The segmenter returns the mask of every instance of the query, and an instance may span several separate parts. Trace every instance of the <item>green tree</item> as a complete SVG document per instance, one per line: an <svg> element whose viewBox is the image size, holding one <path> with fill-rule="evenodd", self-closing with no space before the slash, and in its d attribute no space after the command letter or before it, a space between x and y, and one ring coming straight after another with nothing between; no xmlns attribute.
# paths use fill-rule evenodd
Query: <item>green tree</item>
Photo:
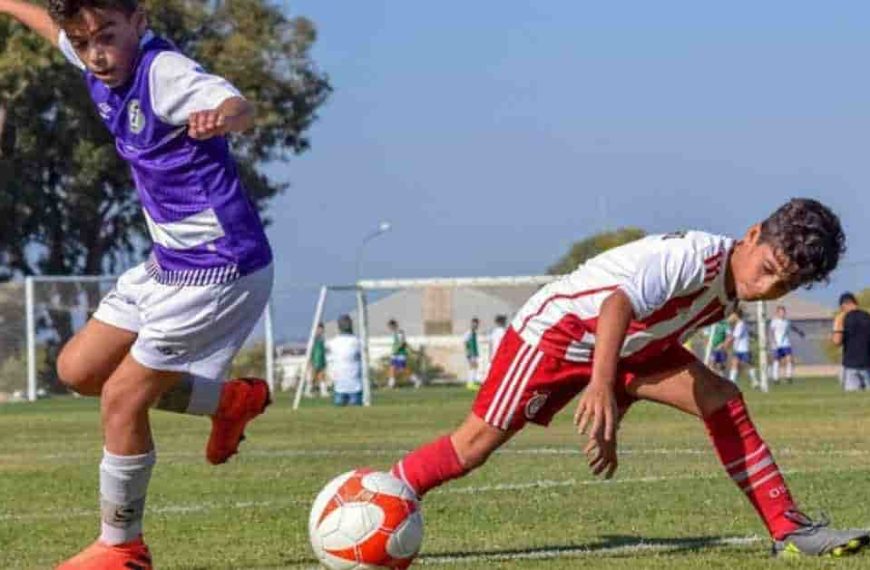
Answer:
<svg viewBox="0 0 870 570"><path fill-rule="evenodd" d="M9 18L0 16L0 220L0 282L15 275L52 274L97 274L115 271L140 259L148 248L147 231L127 168L115 153L113 141L94 110L78 70L67 64L57 50ZM258 108L257 128L231 140L241 174L254 201L261 210L284 186L262 174L259 169L266 162L285 161L308 148L306 132L331 90L327 77L316 67L309 54L317 35L313 24L303 17L289 18L277 7L264 0L205 1L201 0L146 0L152 27L175 41L180 48L211 71L229 78Z"/></svg>
<svg viewBox="0 0 870 570"><path fill-rule="evenodd" d="M573 243L568 252L561 257L555 264L548 268L548 273L556 275L569 273L589 259L605 251L644 237L647 233L641 229L633 227L628 227L610 231L602 232Z"/></svg>
<svg viewBox="0 0 870 570"><path fill-rule="evenodd" d="M841 361L842 349L831 341L830 336L828 334L820 341L822 350L829 362L839 364ZM862 309L870 311L870 288L864 288L855 295L859 305Z"/></svg>

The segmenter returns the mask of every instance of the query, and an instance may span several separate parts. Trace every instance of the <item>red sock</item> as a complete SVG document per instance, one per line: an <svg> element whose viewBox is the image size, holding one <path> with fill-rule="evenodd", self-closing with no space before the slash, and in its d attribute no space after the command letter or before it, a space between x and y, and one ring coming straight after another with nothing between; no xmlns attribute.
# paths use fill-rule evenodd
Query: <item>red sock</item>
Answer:
<svg viewBox="0 0 870 570"><path fill-rule="evenodd" d="M733 480L746 495L763 520L772 537L778 541L799 526L785 517L785 513L796 508L785 481L764 441L758 433L748 414L742 396L738 396L704 419L708 431L720 460Z"/></svg>
<svg viewBox="0 0 870 570"><path fill-rule="evenodd" d="M444 436L415 450L407 455L393 467L391 471L393 475L403 480L420 498L430 490L448 481L464 476L468 471L461 463L453 444L449 436Z"/></svg>

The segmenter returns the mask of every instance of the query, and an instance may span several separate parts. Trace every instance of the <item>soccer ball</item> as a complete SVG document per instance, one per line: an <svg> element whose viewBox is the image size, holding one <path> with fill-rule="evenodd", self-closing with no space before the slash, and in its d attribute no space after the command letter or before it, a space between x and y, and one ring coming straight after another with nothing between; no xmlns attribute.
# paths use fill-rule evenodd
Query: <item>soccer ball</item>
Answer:
<svg viewBox="0 0 870 570"><path fill-rule="evenodd" d="M309 520L309 533L314 553L323 565L333 570L349 570L374 568L405 569L410 565L420 548L423 536L423 526L419 503L413 491L401 481L390 474L366 469L358 469L340 475L327 484L314 501Z"/></svg>

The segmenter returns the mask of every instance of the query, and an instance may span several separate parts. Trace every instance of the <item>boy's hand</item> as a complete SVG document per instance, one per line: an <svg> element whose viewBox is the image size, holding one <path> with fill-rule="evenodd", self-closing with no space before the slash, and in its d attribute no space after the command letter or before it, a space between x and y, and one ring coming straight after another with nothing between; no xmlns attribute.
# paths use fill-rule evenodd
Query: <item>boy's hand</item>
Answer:
<svg viewBox="0 0 870 570"><path fill-rule="evenodd" d="M229 130L226 118L221 110L210 110L193 112L188 119L188 135L195 140L206 140L213 137L225 135Z"/></svg>
<svg viewBox="0 0 870 570"><path fill-rule="evenodd" d="M619 418L619 414L613 389L609 384L592 381L585 389L580 399L574 418L579 433L588 434L591 439L596 439L609 443L615 441L615 434Z"/></svg>
<svg viewBox="0 0 870 570"><path fill-rule="evenodd" d="M587 456L588 464L594 476L598 476L604 473L604 478L608 479L612 478L618 467L617 445L616 438L610 441L605 441L591 437L584 449L584 454Z"/></svg>

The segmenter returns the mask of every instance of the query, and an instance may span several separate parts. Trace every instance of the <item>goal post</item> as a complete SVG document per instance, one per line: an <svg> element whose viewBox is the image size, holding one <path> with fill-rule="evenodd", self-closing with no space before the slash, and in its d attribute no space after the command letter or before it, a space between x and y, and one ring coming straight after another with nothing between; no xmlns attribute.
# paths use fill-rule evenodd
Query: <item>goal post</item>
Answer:
<svg viewBox="0 0 870 570"><path fill-rule="evenodd" d="M371 352L371 325L369 315L369 295L392 291L434 288L455 290L461 288L474 289L514 287L521 286L537 288L561 277L550 275L536 275L534 276L423 278L408 279L398 278L394 279L362 280L350 285L323 285L320 290L306 345L302 376L296 388L293 404L294 409L299 409L304 394L310 393L313 381L311 361L317 326L323 321L328 300L331 293L355 292L357 328L361 346L363 405L368 406L372 405ZM434 344L444 345L444 340Z"/></svg>
<svg viewBox="0 0 870 570"><path fill-rule="evenodd" d="M89 320L103 298L114 286L118 278L114 276L29 276L24 279L24 341L23 359L26 363L21 372L21 388L13 391L23 393L23 400L36 401L44 391L63 392L51 367L63 345ZM265 308L261 320L234 362L241 374L251 374L265 379L273 392L276 388L275 341L273 330L272 307L271 300Z"/></svg>

